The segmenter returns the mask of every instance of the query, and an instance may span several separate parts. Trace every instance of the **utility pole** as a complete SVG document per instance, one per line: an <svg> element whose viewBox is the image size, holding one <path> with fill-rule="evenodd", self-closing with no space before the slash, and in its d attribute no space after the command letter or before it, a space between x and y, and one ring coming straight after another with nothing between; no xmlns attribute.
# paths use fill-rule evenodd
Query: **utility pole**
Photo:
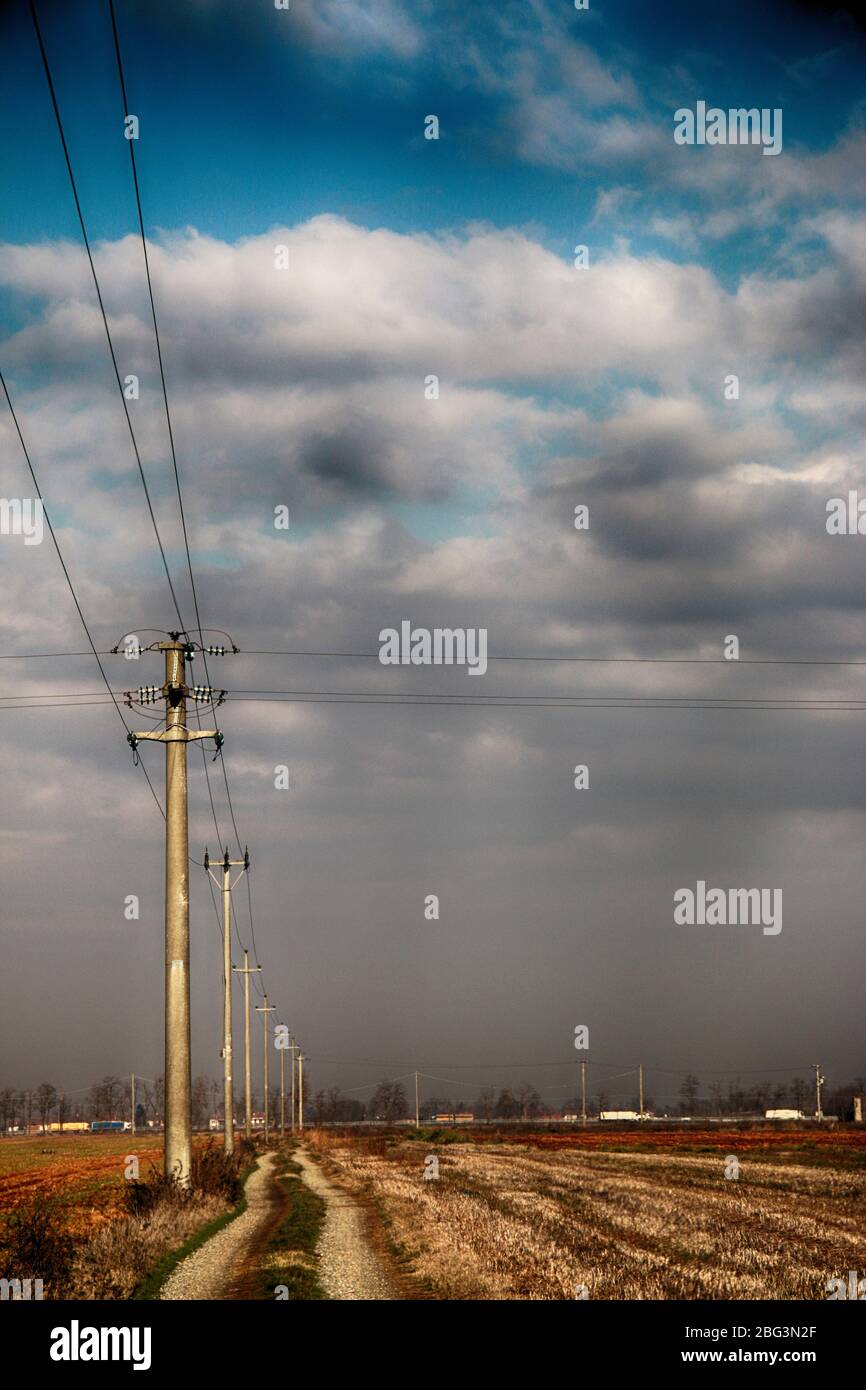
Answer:
<svg viewBox="0 0 866 1390"><path fill-rule="evenodd" d="M248 967L248 951L244 948L244 967L232 967L236 973L241 973L244 977L245 1037L245 1133L247 1138L251 1138L252 1128L251 1071L249 975L260 971L262 967Z"/></svg>
<svg viewBox="0 0 866 1390"><path fill-rule="evenodd" d="M294 1040L293 1035L290 1035L291 1039L291 1043L290 1050L292 1054L291 1097L291 1132L294 1134L296 1127L296 1068L295 1053L299 1050Z"/></svg>
<svg viewBox="0 0 866 1390"><path fill-rule="evenodd" d="M581 1059L581 1113L582 1123L585 1125L587 1117L586 1112L586 1061Z"/></svg>
<svg viewBox="0 0 866 1390"><path fill-rule="evenodd" d="M303 1131L304 1126L303 1113L303 1052L299 1051L298 1061L299 1071L299 1130Z"/></svg>
<svg viewBox="0 0 866 1390"><path fill-rule="evenodd" d="M213 737L218 750L224 741L218 730L188 730L186 718L186 699L217 704L223 695L207 687L186 685L186 660L194 657L196 646L173 631L168 640L154 645L165 655L165 681L162 687L139 687L138 692L127 692L127 704L155 704L164 698L166 703L165 730L127 734L134 755L140 742L147 740L165 743L165 1056L164 1171L184 1188L190 1185L191 1164L190 976L189 969L189 879L187 773L187 743ZM218 654L225 649L207 648L208 653Z"/></svg>
<svg viewBox="0 0 866 1390"><path fill-rule="evenodd" d="M816 1119L819 1121L823 1120L821 1089L822 1085L826 1079L821 1074L820 1064L814 1064L816 1093Z"/></svg>
<svg viewBox="0 0 866 1390"><path fill-rule="evenodd" d="M284 1068L284 1058L285 1048L280 1047L280 1121L279 1127L281 1138L284 1134L285 1128L284 1119L285 1097Z"/></svg>
<svg viewBox="0 0 866 1390"><path fill-rule="evenodd" d="M415 1125L416 1129L419 1128L420 1123L419 1114L419 1078L417 1070L415 1072Z"/></svg>
<svg viewBox="0 0 866 1390"><path fill-rule="evenodd" d="M232 1019L231 906L231 892L249 868L249 853L246 849L243 860L231 860L226 847L222 867L224 977L223 1020L224 1101L224 1145L226 1153L231 1154L234 1149L233 1043ZM218 884L218 880L210 868L209 854L206 848L204 858L204 868L213 881ZM232 883L231 876L231 867L239 867L240 871Z"/></svg>
<svg viewBox="0 0 866 1390"><path fill-rule="evenodd" d="M264 1107L265 1129L265 1140L267 1144L269 1133L269 1060L268 1013L276 1011L276 1006L268 1006L267 996L265 993L263 1006L256 1006L256 1011L263 1013L264 1068Z"/></svg>
<svg viewBox="0 0 866 1390"><path fill-rule="evenodd" d="M133 1071L131 1075L131 1131L134 1135L136 1131L136 1112L135 1089L135 1075Z"/></svg>
<svg viewBox="0 0 866 1390"><path fill-rule="evenodd" d="M640 1118L643 1119L644 1115L644 1071L643 1064L639 1064L639 1108Z"/></svg>

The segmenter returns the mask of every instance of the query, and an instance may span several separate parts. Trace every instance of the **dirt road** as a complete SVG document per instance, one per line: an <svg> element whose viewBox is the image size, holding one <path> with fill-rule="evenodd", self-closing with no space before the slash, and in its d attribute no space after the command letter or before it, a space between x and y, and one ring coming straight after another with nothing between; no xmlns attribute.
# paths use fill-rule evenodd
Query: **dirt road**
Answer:
<svg viewBox="0 0 866 1390"><path fill-rule="evenodd" d="M362 1210L352 1198L328 1179L303 1148L298 1148L292 1156L302 1169L303 1180L326 1204L325 1224L316 1251L319 1280L329 1299L348 1301L393 1300L398 1296L387 1277L380 1261L367 1236Z"/></svg>
<svg viewBox="0 0 866 1390"><path fill-rule="evenodd" d="M247 1205L246 1210L180 1263L168 1278L159 1295L161 1300L218 1300L232 1297L232 1287L243 1275L244 1267L256 1238L271 1218L274 1207L272 1175L277 1161L277 1154L268 1153L261 1158L257 1167L247 1180L245 1190Z"/></svg>

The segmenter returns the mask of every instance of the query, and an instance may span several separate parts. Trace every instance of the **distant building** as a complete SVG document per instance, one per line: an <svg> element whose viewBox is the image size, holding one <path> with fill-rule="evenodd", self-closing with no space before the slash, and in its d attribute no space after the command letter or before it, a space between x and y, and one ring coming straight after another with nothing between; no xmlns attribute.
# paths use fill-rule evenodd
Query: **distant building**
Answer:
<svg viewBox="0 0 866 1390"><path fill-rule="evenodd" d="M795 1109L790 1109L783 1108L779 1109L768 1109L765 1113L765 1118L769 1120L796 1120L805 1118L802 1111Z"/></svg>
<svg viewBox="0 0 866 1390"><path fill-rule="evenodd" d="M646 1111L643 1116L638 1111L630 1110L606 1110L600 1112L599 1118L604 1121L608 1120L613 1121L638 1121L649 1117Z"/></svg>
<svg viewBox="0 0 866 1390"><path fill-rule="evenodd" d="M474 1113L468 1112L460 1112L458 1113L449 1113L435 1114L433 1117L433 1122L450 1124L457 1123L471 1123L475 1121Z"/></svg>

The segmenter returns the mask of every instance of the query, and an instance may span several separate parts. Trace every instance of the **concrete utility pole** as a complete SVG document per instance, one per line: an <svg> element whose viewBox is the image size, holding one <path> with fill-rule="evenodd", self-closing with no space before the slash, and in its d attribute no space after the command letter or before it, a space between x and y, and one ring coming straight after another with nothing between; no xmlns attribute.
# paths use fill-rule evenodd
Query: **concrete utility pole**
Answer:
<svg viewBox="0 0 866 1390"><path fill-rule="evenodd" d="M188 819L187 784L187 743L213 737L219 749L223 739L217 730L188 730L186 720L186 698L213 703L219 693L204 687L187 687L185 659L194 655L195 647L177 632L171 632L169 641L159 642L155 648L165 653L165 684L161 687L142 687L127 694L127 703L153 704L164 697L166 704L165 729L127 735L134 752L139 742L150 740L166 744L165 846L165 1057L164 1170L167 1176L175 1176L181 1187L189 1187L191 1172L191 1114Z"/></svg>
<svg viewBox="0 0 866 1390"><path fill-rule="evenodd" d="M296 1064L295 1053L299 1050L294 1040L293 1035L290 1034L291 1040L290 1050L292 1054L291 1095L291 1132L294 1134L296 1127Z"/></svg>
<svg viewBox="0 0 866 1390"><path fill-rule="evenodd" d="M261 967L248 967L248 951L244 948L244 967L232 967L236 973L241 973L244 977L245 1037L245 1132L247 1139L251 1137L252 1125L250 1022L249 974L260 972Z"/></svg>
<svg viewBox="0 0 866 1390"><path fill-rule="evenodd" d="M233 1043L232 1022L231 905L231 892L249 868L249 853L246 849L243 860L231 860L226 847L222 867L224 978L223 1021L224 1100L224 1142L225 1152L231 1154L234 1149ZM214 882L220 884L210 867L209 855L206 848L204 858L204 868ZM232 883L231 876L231 867L239 867L240 871Z"/></svg>
<svg viewBox="0 0 866 1390"><path fill-rule="evenodd" d="M304 1126L303 1111L303 1053L299 1051L298 1061L299 1073L299 1130L303 1131Z"/></svg>
<svg viewBox="0 0 866 1390"><path fill-rule="evenodd" d="M821 1075L820 1064L814 1064L816 1093L816 1119L820 1121L823 1119L821 1092L821 1088L826 1078Z"/></svg>
<svg viewBox="0 0 866 1390"><path fill-rule="evenodd" d="M419 1078L417 1070L415 1073L415 1126L417 1129L420 1125L419 1112Z"/></svg>
<svg viewBox="0 0 866 1390"><path fill-rule="evenodd" d="M264 1069L264 1107L265 1129L265 1140L268 1141L269 1131L269 1044L268 1013L276 1011L276 1006L268 1006L267 996L265 993L263 1006L257 1006L255 1010L263 1014Z"/></svg>
<svg viewBox="0 0 866 1390"><path fill-rule="evenodd" d="M284 1119L285 1097L284 1068L284 1058L285 1048L280 1047L280 1121L279 1126L281 1138L284 1134L285 1128Z"/></svg>
<svg viewBox="0 0 866 1390"><path fill-rule="evenodd" d="M643 1064L639 1064L639 1109L640 1117L644 1118L644 1071Z"/></svg>
<svg viewBox="0 0 866 1390"><path fill-rule="evenodd" d="M580 1064L581 1068L581 1113L582 1123L585 1124L587 1119L586 1108L586 1061L582 1060Z"/></svg>

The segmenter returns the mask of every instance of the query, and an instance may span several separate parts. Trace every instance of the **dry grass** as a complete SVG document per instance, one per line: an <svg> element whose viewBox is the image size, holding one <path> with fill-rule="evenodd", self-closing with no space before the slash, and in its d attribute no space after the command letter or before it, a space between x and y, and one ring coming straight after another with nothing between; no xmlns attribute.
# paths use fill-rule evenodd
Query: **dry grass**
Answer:
<svg viewBox="0 0 866 1390"><path fill-rule="evenodd" d="M866 1268L866 1233L862 1217L866 1171L805 1163L801 1157L751 1163L744 1153L738 1180L724 1178L724 1156L696 1157L675 1153L607 1153L564 1149L548 1151L517 1144L424 1146L400 1138L387 1146L340 1135L314 1133L310 1139L349 1186L376 1201L405 1260L440 1298L575 1299L582 1284L592 1299L824 1299L828 1278ZM424 1156L437 1152L440 1180L424 1181Z"/></svg>
<svg viewBox="0 0 866 1390"><path fill-rule="evenodd" d="M240 1195L239 1168L251 1155L242 1141L233 1159L227 1160L219 1143L199 1137L193 1143L193 1193L185 1193L161 1176L162 1137L126 1134L94 1137L71 1136L36 1138L0 1144L0 1275L44 1278L46 1299L128 1299L161 1258L185 1243L197 1230L227 1211ZM141 1181L129 1182L124 1177L128 1156L135 1154L141 1162Z"/></svg>
<svg viewBox="0 0 866 1390"><path fill-rule="evenodd" d="M163 1256L179 1247L200 1228L228 1210L228 1204L215 1195L197 1197L181 1205L169 1200L161 1200L146 1217L132 1217L116 1220L96 1230L87 1241L79 1245L72 1266L69 1288L58 1295L66 1299L105 1300L130 1298L137 1287Z"/></svg>

